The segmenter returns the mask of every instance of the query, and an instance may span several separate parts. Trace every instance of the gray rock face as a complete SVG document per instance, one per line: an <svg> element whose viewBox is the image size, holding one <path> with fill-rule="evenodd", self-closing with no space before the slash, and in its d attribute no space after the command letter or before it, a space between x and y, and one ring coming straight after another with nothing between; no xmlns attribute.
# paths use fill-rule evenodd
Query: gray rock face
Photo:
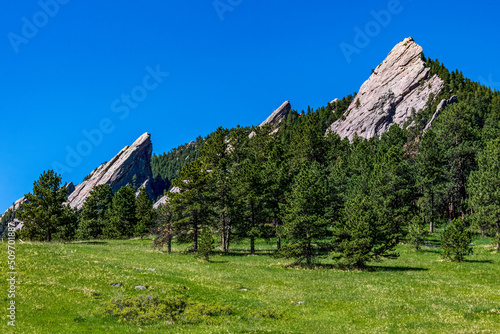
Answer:
<svg viewBox="0 0 500 334"><path fill-rule="evenodd" d="M276 126L290 113L291 109L291 105L289 101L286 101L277 109L263 122L258 126L262 127L267 124L269 124L272 126ZM276 127L270 134L274 134L278 132L280 127ZM256 133L252 131L249 135L249 138L255 137Z"/></svg>
<svg viewBox="0 0 500 334"><path fill-rule="evenodd" d="M162 205L166 204L168 199L168 195L163 195L155 204L154 202L153 208L156 209L161 205ZM178 193L180 192L180 188L178 187L173 187L168 191L171 193Z"/></svg>
<svg viewBox="0 0 500 334"><path fill-rule="evenodd" d="M277 109L263 122L259 125L261 127L267 124L276 125L281 122L281 120L285 118L289 113L291 110L291 105L289 101L286 101Z"/></svg>
<svg viewBox="0 0 500 334"><path fill-rule="evenodd" d="M150 160L151 160L152 146L149 133L145 133L134 142L131 146L127 146L120 151L112 160L107 163L103 164L92 172L87 180L77 185L68 198L68 202L71 207L79 209L83 206L84 201L88 197L90 192L95 186L103 184L109 184L114 192L118 191L122 187L132 183L132 180L135 174L137 184L146 188L150 197L155 198L164 191L158 193L159 189L154 189Z"/></svg>
<svg viewBox="0 0 500 334"><path fill-rule="evenodd" d="M428 131L434 121L441 111L447 106L454 103L458 102L458 99L456 95L455 95L448 99L443 99L439 104L436 109L436 110L431 119L427 124L424 129L423 131L424 133Z"/></svg>
<svg viewBox="0 0 500 334"><path fill-rule="evenodd" d="M334 122L326 132L337 132L340 137L352 139L355 133L364 138L371 138L380 135L388 130L391 125L395 123L401 126L411 115L413 110L417 111L425 107L431 94L437 95L444 87L444 81L435 75L429 78L430 69L425 67L425 62L421 59L422 49L410 36L395 46L385 59L374 71L370 77L361 87L358 94L349 107L345 114L345 119Z"/></svg>

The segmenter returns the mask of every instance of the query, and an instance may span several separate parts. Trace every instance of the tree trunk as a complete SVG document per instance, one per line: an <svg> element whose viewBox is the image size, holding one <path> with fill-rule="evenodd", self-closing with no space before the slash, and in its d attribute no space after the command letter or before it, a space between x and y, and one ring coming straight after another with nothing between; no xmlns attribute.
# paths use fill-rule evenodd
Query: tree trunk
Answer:
<svg viewBox="0 0 500 334"><path fill-rule="evenodd" d="M429 233L432 234L434 233L433 217L434 211L434 192L431 192L431 207L430 218L429 229Z"/></svg>
<svg viewBox="0 0 500 334"><path fill-rule="evenodd" d="M167 239L167 248L168 254L171 254L171 246L172 236L168 236Z"/></svg>
<svg viewBox="0 0 500 334"><path fill-rule="evenodd" d="M196 252L197 252L198 245L197 241L198 237L198 227L197 222L194 226L193 233L193 251Z"/></svg>
<svg viewBox="0 0 500 334"><path fill-rule="evenodd" d="M250 238L250 249L251 255L255 255L255 238L256 237L252 236Z"/></svg>
<svg viewBox="0 0 500 334"><path fill-rule="evenodd" d="M496 222L496 231L497 243L496 248L497 246L497 252L499 252L500 250L500 222L498 219Z"/></svg>
<svg viewBox="0 0 500 334"><path fill-rule="evenodd" d="M278 250L280 250L281 246L281 240L279 235L278 234L278 221L275 217L273 220L273 224L275 228L276 237L277 249Z"/></svg>
<svg viewBox="0 0 500 334"><path fill-rule="evenodd" d="M226 226L225 243L224 248L226 253L227 251L228 253L230 241L230 226Z"/></svg>

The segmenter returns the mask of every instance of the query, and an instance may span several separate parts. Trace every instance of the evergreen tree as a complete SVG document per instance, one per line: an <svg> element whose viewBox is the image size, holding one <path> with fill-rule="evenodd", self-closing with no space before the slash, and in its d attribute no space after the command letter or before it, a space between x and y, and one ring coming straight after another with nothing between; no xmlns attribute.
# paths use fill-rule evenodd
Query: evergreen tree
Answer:
<svg viewBox="0 0 500 334"><path fill-rule="evenodd" d="M280 229L280 236L287 239L286 244L279 249L278 256L289 258L295 258L297 263L305 262L309 267L315 258L322 251L328 248L328 242L326 242L328 221L325 217L324 212L325 205L327 202L326 178L322 169L318 163L312 163L307 165L303 165L293 184L286 202L282 204L282 217L283 225Z"/></svg>
<svg viewBox="0 0 500 334"><path fill-rule="evenodd" d="M103 229L108 223L108 217L107 212L112 201L113 195L111 187L107 184L104 184L96 186L91 190L82 207L80 215L80 220L77 232L77 238L82 240L102 238Z"/></svg>
<svg viewBox="0 0 500 334"><path fill-rule="evenodd" d="M444 155L446 162L446 167L444 170L446 178L446 186L449 218L454 218L466 214L466 202L467 196L465 187L468 175L476 168L476 154L479 149L479 128L473 124L477 111L474 107L461 101L446 108L436 121L436 128L438 139L445 148Z"/></svg>
<svg viewBox="0 0 500 334"><path fill-rule="evenodd" d="M420 208L424 217L429 223L429 233L434 233L434 222L438 215L438 207L442 200L444 195L445 183L445 170L446 166L444 153L439 143L433 130L431 128L423 137L419 147L419 151L416 157L417 185L421 191L421 196L419 200Z"/></svg>
<svg viewBox="0 0 500 334"><path fill-rule="evenodd" d="M406 237L408 244L413 246L415 251L420 251L423 244L424 244L427 237L428 233L427 229L423 225L420 217L416 216L409 222L407 237Z"/></svg>
<svg viewBox="0 0 500 334"><path fill-rule="evenodd" d="M289 191L292 178L289 168L289 164L284 147L278 136L272 137L271 148L264 152L268 152L267 157L262 169L261 178L263 184L265 212L267 217L266 221L271 223L276 237L277 249L281 249L281 239L278 230L282 223L281 217L282 215L281 208L285 198L285 194Z"/></svg>
<svg viewBox="0 0 500 334"><path fill-rule="evenodd" d="M210 256L213 252L215 247L215 243L209 230L205 229L202 233L200 239L198 250L196 256L198 258L200 258L207 262L209 262L209 258Z"/></svg>
<svg viewBox="0 0 500 334"><path fill-rule="evenodd" d="M472 254L473 251L470 245L471 241L471 236L464 223L462 219L453 219L449 225L446 228L444 232L441 236L441 247L444 251L443 256L445 258L460 262L463 261L465 256Z"/></svg>
<svg viewBox="0 0 500 334"><path fill-rule="evenodd" d="M53 235L53 240L62 241L71 241L75 239L79 222L79 214L76 208L74 209L68 205L64 205L59 225L58 225L54 234Z"/></svg>
<svg viewBox="0 0 500 334"><path fill-rule="evenodd" d="M21 237L33 240L46 241L50 242L54 233L61 224L64 210L63 204L66 199L67 190L65 185L61 188L61 176L52 170L42 172L38 180L33 183L33 192L25 195L26 202L22 204L17 214L18 219L24 222L24 227L21 233Z"/></svg>
<svg viewBox="0 0 500 334"><path fill-rule="evenodd" d="M110 239L129 237L133 236L137 222L136 215L136 205L135 192L131 185L127 185L118 190L113 197L109 212L109 218L107 224L103 229L103 237Z"/></svg>
<svg viewBox="0 0 500 334"><path fill-rule="evenodd" d="M153 226L154 220L155 219L154 215L153 204L145 188L144 187L139 190L139 193L136 199L136 217L137 223L135 227L135 236L141 236L141 238L148 233Z"/></svg>
<svg viewBox="0 0 500 334"><path fill-rule="evenodd" d="M371 197L379 202L379 205L384 208L387 213L386 219L394 228L393 235L401 234L402 230L416 213L416 208L414 204L417 198L417 193L414 185L415 183L414 176L407 161L403 157L403 150L395 145L389 148L387 152L380 157L380 161L376 162L370 177L369 186Z"/></svg>
<svg viewBox="0 0 500 334"><path fill-rule="evenodd" d="M336 224L333 238L334 246L334 250L331 255L338 265L349 267L364 267L366 262L379 259L383 257L388 258L395 258L399 256L394 250L398 242L398 236L395 232L394 221L387 219L388 213L387 208L381 205L379 201L368 196L357 195L358 196L346 202L344 212L344 224Z"/></svg>
<svg viewBox="0 0 500 334"><path fill-rule="evenodd" d="M173 227L172 216L170 210L170 206L168 202L156 208L155 217L155 224L151 230L151 233L156 236L153 242L153 247L163 247L167 244L167 251L170 255L172 249L171 245L174 232Z"/></svg>
<svg viewBox="0 0 500 334"><path fill-rule="evenodd" d="M230 184L231 186L230 172L231 160L230 156L231 152L234 148L234 145L230 145L228 136L229 130L219 127L210 139L208 139L202 150L202 157L204 164L204 170L210 171L209 175L210 195L210 201L213 210L217 216L217 223L221 236L222 251L227 252L229 248L232 218Z"/></svg>
<svg viewBox="0 0 500 334"><path fill-rule="evenodd" d="M178 178L173 180L174 186L178 188L179 192L172 192L168 193L168 203L171 215L171 222L173 226L173 231L178 235L181 240L188 238L192 239L192 248L195 253L198 249L198 241L199 231L203 228L209 228L214 220L214 214L211 210L208 182L210 173L204 169L204 165L200 158L183 167Z"/></svg>
<svg viewBox="0 0 500 334"><path fill-rule="evenodd" d="M468 190L470 195L469 204L474 211L473 219L484 235L484 230L495 230L496 243L497 251L500 251L500 138L488 142L485 150L479 154L478 161L478 170L472 172L468 181Z"/></svg>

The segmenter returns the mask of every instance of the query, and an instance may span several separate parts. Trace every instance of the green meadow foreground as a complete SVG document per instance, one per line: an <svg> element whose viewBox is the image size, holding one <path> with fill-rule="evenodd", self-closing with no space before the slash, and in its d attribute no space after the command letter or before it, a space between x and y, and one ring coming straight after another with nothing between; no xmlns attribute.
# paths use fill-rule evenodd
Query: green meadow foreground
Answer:
<svg viewBox="0 0 500 334"><path fill-rule="evenodd" d="M7 327L7 274L5 268L2 280L3 300L2 333L246 333L459 333L500 333L500 259L486 239L475 239L474 254L461 263L442 261L439 248L424 247L421 253L409 252L406 245L398 245L399 259L370 264L369 269L362 271L343 271L330 268L326 259L314 270L287 266L286 260L272 258L266 250L275 246L262 241L256 245L260 255L250 256L244 251L249 245L239 243L229 255L213 255L209 264L196 259L191 255L179 253L188 246L177 246L172 255L151 249L151 239L121 241L76 242L68 244L48 243L17 243L17 258L16 328ZM134 324L105 314L105 306L118 297L159 296L171 295L174 289L185 295L186 300L202 307L223 309L222 315L202 315L190 323L179 320L170 325L165 321L146 325ZM2 259L7 259L7 245L4 241L1 250ZM147 290L141 291L134 288L139 285L148 286ZM122 283L121 287L112 287L111 283Z"/></svg>

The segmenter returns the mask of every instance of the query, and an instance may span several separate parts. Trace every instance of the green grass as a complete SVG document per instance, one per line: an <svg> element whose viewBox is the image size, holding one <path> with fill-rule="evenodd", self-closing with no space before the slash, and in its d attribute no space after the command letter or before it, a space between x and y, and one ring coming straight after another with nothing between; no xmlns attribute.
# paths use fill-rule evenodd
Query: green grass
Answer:
<svg viewBox="0 0 500 334"><path fill-rule="evenodd" d="M1 286L4 296L1 333L265 333L500 333L500 255L493 252L487 240L475 239L474 254L462 263L442 261L439 248L426 248L420 253L408 252L406 245L397 246L401 255L399 259L370 264L369 269L364 271L343 271L320 266L315 270L286 266L287 261L270 257L264 253L275 246L262 241L257 244L260 255L250 256L244 251L234 251L231 256L216 255L212 257L213 262L207 263L197 260L193 256L178 253L188 245L178 246L171 255L151 249L151 240L103 241L65 244L17 243L17 324L14 331L6 326L7 285L6 280L7 244L3 242L1 253L4 269ZM186 295L193 302L229 306L233 314L208 319L213 323L133 325L103 314L103 305L119 295L135 297L141 294L161 296L175 288L187 287ZM149 285L148 291L134 290L135 285ZM110 283L123 283L121 287L111 287ZM237 244L235 248L247 248L247 244Z"/></svg>

